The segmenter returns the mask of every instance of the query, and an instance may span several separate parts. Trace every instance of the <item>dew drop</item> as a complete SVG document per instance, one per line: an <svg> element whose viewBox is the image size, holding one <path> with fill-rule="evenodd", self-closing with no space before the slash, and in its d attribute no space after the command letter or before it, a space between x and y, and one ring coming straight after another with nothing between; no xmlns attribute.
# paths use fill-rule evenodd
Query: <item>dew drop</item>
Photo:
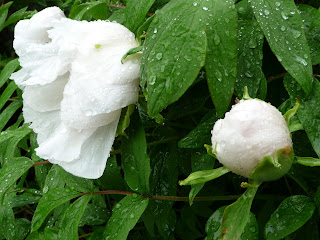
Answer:
<svg viewBox="0 0 320 240"><path fill-rule="evenodd" d="M161 60L163 55L162 53L157 53L156 55L156 59L159 60Z"/></svg>
<svg viewBox="0 0 320 240"><path fill-rule="evenodd" d="M265 15L269 15L270 13L270 11L266 9L265 8L264 13Z"/></svg>
<svg viewBox="0 0 320 240"><path fill-rule="evenodd" d="M209 9L207 7L203 7L203 10L207 11Z"/></svg>
<svg viewBox="0 0 320 240"><path fill-rule="evenodd" d="M284 20L287 20L288 18L288 16L283 12L281 12L281 15Z"/></svg>

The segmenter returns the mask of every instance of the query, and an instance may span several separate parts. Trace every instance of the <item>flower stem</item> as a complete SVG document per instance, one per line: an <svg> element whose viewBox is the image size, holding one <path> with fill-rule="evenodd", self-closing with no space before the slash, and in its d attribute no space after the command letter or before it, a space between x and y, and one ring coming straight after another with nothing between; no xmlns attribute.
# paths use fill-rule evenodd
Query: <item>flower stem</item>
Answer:
<svg viewBox="0 0 320 240"><path fill-rule="evenodd" d="M168 196L163 196L153 195L143 194L135 192L124 191L114 190L108 190L106 191L102 191L90 192L82 193L82 195L95 194L119 195L130 195L134 194L139 195L145 198L148 198L154 200L175 201L189 201L189 197ZM198 197L194 198L194 201L223 201L234 200L238 199L241 195L229 195L227 196L218 196ZM286 198L284 196L266 195L261 194L255 197L256 199L269 200L271 199L280 201Z"/></svg>

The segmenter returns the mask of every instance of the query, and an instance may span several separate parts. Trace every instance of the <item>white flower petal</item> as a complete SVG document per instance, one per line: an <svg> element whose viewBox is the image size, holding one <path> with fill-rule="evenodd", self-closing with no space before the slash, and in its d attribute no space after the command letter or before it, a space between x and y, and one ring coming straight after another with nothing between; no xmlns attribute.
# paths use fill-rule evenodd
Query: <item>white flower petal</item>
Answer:
<svg viewBox="0 0 320 240"><path fill-rule="evenodd" d="M60 109L60 105L63 98L63 92L64 88L67 83L68 79L68 74L60 77L55 81L49 84L43 85L39 85L25 86L23 94L24 103L36 111L41 112L51 111Z"/></svg>
<svg viewBox="0 0 320 240"><path fill-rule="evenodd" d="M62 123L55 129L53 134L46 139L46 140L42 142L36 150L38 156L45 159L52 159L63 162L69 162L74 160L78 158L80 154L82 145L96 130L96 128L93 128L80 131L69 127Z"/></svg>
<svg viewBox="0 0 320 240"><path fill-rule="evenodd" d="M66 170L76 176L92 179L96 179L102 176L104 171L107 160L110 154L111 148L115 137L115 133L117 128L118 120L106 125L101 127L96 130L85 142L82 146L81 152L80 156L76 159L70 162L51 160L50 161L58 164Z"/></svg>

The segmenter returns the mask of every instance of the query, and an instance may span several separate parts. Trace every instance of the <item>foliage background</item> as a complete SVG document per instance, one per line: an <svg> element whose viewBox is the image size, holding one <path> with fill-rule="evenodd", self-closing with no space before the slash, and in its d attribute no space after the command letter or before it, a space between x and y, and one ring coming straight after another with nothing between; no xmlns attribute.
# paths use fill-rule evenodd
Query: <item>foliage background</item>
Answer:
<svg viewBox="0 0 320 240"><path fill-rule="evenodd" d="M320 169L309 165L319 166L320 142L320 89L318 80L320 72L320 2L316 0L294 1L257 0L249 3L245 0L239 1L233 9L233 1L206 0L184 1L180 0L76 1L34 0L30 1L16 0L12 2L2 1L0 9L0 131L0 200L0 239L10 239L124 239L218 239L224 207L237 200L244 191L240 186L246 179L231 173L209 182L192 186L178 186L178 180L185 179L191 172L221 167L219 162L207 153L203 145L210 144L210 133L215 121L227 111L237 98L241 98L244 86L249 86L250 96L264 99L280 109L284 113L292 107L296 97L301 101L301 108L291 123L295 155L311 159L296 158L296 162L286 176L277 181L263 183L258 190L252 205L248 222L240 239L319 239ZM8 76L20 67L12 47L14 24L21 19L28 18L48 6L59 6L70 18L81 20L107 19L123 24L136 34L144 46L141 79L141 93L138 105L124 108L115 143L104 174L99 180L80 179L69 174L58 166L47 163L37 157L34 150L37 146L35 135L23 122L21 92Z"/></svg>

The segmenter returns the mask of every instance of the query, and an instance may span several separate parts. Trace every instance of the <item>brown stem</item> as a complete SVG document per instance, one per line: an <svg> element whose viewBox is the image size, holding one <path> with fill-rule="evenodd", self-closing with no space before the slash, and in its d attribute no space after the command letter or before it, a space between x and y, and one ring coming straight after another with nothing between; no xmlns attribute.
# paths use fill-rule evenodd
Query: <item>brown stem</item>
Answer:
<svg viewBox="0 0 320 240"><path fill-rule="evenodd" d="M38 162L33 164L32 166L35 166L49 163L49 161L41 161L43 162Z"/></svg>

